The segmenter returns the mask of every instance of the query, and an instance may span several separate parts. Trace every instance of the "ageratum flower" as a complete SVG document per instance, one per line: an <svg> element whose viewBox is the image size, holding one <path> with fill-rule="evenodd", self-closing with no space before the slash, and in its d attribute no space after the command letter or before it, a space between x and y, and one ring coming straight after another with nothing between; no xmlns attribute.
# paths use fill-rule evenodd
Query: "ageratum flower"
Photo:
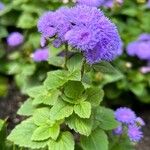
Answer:
<svg viewBox="0 0 150 150"><path fill-rule="evenodd" d="M7 44L10 46L14 47L19 45L23 43L24 39L23 35L21 33L17 32L14 32L10 34L7 38Z"/></svg>
<svg viewBox="0 0 150 150"><path fill-rule="evenodd" d="M123 107L119 108L115 111L115 116L116 120L122 123L129 124L133 124L135 122L136 116L134 112L129 108Z"/></svg>
<svg viewBox="0 0 150 150"><path fill-rule="evenodd" d="M148 0L147 5L146 3L147 8L150 8L150 0Z"/></svg>
<svg viewBox="0 0 150 150"><path fill-rule="evenodd" d="M128 128L128 133L129 139L133 142L138 142L143 138L143 134L141 130L140 131L140 127L138 127L135 125L130 125Z"/></svg>
<svg viewBox="0 0 150 150"><path fill-rule="evenodd" d="M107 8L112 8L116 2L116 4L121 4L119 5L123 4L124 0L104 0L104 3L101 5Z"/></svg>
<svg viewBox="0 0 150 150"><path fill-rule="evenodd" d="M121 124L120 126L118 126L115 130L114 128L113 133L117 135L121 135L123 132L123 128Z"/></svg>
<svg viewBox="0 0 150 150"><path fill-rule="evenodd" d="M117 56L119 51L121 47L121 40L115 25L107 18L104 15L101 11L94 7L90 7L83 5L82 7L81 5L73 8L71 10L69 18L74 25L74 27L66 33L65 38L66 41L72 46L78 49L83 52L86 59L88 63L92 64L100 61L103 60L111 61L112 60Z"/></svg>
<svg viewBox="0 0 150 150"><path fill-rule="evenodd" d="M145 126L145 122L144 121L141 117L137 117L135 121L136 121L136 123L140 126Z"/></svg>
<svg viewBox="0 0 150 150"><path fill-rule="evenodd" d="M49 52L47 48L42 48L44 49L38 49L33 53L33 57L32 55L34 61L36 62L47 61L49 56Z"/></svg>
<svg viewBox="0 0 150 150"><path fill-rule="evenodd" d="M5 7L3 3L1 1L0 3L0 11L4 10Z"/></svg>
<svg viewBox="0 0 150 150"><path fill-rule="evenodd" d="M54 40L53 43L52 43L55 48L59 48L60 47L62 43L61 39L58 38Z"/></svg>
<svg viewBox="0 0 150 150"><path fill-rule="evenodd" d="M145 74L150 72L150 66L144 66L140 68L140 72L144 74Z"/></svg>
<svg viewBox="0 0 150 150"><path fill-rule="evenodd" d="M139 59L144 60L150 60L150 34L141 34L137 40L128 44L127 48L126 52L127 50L128 55L133 56L137 56Z"/></svg>
<svg viewBox="0 0 150 150"><path fill-rule="evenodd" d="M76 0L78 4L83 4L89 6L99 7L105 0Z"/></svg>

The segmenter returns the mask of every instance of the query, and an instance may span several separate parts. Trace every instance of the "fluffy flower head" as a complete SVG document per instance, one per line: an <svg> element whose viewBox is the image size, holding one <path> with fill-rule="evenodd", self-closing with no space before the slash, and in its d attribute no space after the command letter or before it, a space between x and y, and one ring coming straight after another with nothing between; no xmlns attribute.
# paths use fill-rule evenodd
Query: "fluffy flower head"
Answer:
<svg viewBox="0 0 150 150"><path fill-rule="evenodd" d="M121 124L120 127L119 125L116 129L115 128L113 132L115 133L113 134L120 135L123 133L123 128Z"/></svg>
<svg viewBox="0 0 150 150"><path fill-rule="evenodd" d="M23 35L21 33L17 32L14 32L10 34L7 38L7 43L9 46L13 46L11 47L17 46L23 43L24 39Z"/></svg>
<svg viewBox="0 0 150 150"><path fill-rule="evenodd" d="M145 122L144 121L141 117L137 117L135 121L136 121L136 123L140 126L145 126Z"/></svg>
<svg viewBox="0 0 150 150"><path fill-rule="evenodd" d="M129 124L131 124L135 122L136 116L134 112L130 109L125 107L120 107L122 108L118 108L115 112L115 116L116 120L122 123Z"/></svg>
<svg viewBox="0 0 150 150"><path fill-rule="evenodd" d="M37 49L33 54L33 60L36 62L46 61L47 60L49 56L49 52L47 48L42 48L44 49Z"/></svg>
<svg viewBox="0 0 150 150"><path fill-rule="evenodd" d="M89 6L99 7L104 1L105 0L77 0L78 5L79 4L83 4Z"/></svg>

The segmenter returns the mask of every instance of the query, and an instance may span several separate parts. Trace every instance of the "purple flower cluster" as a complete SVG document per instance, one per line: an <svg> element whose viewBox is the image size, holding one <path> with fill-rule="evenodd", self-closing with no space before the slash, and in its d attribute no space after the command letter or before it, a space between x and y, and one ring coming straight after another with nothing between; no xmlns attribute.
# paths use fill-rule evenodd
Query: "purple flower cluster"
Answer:
<svg viewBox="0 0 150 150"><path fill-rule="evenodd" d="M38 31L41 32L42 36L42 44L43 46L45 42L44 39L50 38L54 38L53 44L55 47L59 47L62 43L67 43L74 48L75 48L83 53L85 57L87 62L91 64L96 63L102 60L110 61L114 59L119 55L122 44L121 45L121 40L116 27L109 19L105 17L103 13L98 9L95 7L91 7L84 5L78 5L72 8L61 8L54 12L47 12L39 19L38 26Z"/></svg>
<svg viewBox="0 0 150 150"><path fill-rule="evenodd" d="M135 113L130 108L123 107L119 108L115 111L115 117L117 121L121 123L121 125L113 131L117 135L123 134L123 128L124 126L127 127L127 132L129 139L133 142L137 142L141 140L143 136L143 134L141 130L141 127L145 125L145 123L143 119L139 117L137 117Z"/></svg>
<svg viewBox="0 0 150 150"><path fill-rule="evenodd" d="M1 1L0 4L0 11L4 10L5 6Z"/></svg>
<svg viewBox="0 0 150 150"><path fill-rule="evenodd" d="M127 50L128 55L133 56L137 56L139 59L144 60L150 60L150 34L149 34L143 33L145 34L141 34L136 41L132 42L128 44L127 48L126 52Z"/></svg>
<svg viewBox="0 0 150 150"><path fill-rule="evenodd" d="M78 4L84 4L84 5L98 7L102 5L102 3L106 0L76 0Z"/></svg>
<svg viewBox="0 0 150 150"><path fill-rule="evenodd" d="M34 61L37 62L47 61L49 56L49 52L47 48L42 48L44 49L38 49L33 53L33 57L32 55Z"/></svg>
<svg viewBox="0 0 150 150"><path fill-rule="evenodd" d="M122 5L124 1L125 0L105 0L103 4L103 6L107 8L111 8L114 7L115 4L119 4Z"/></svg>
<svg viewBox="0 0 150 150"><path fill-rule="evenodd" d="M10 34L7 38L7 44L12 47L18 46L19 45L23 43L24 39L23 35L21 33L17 32L14 32Z"/></svg>

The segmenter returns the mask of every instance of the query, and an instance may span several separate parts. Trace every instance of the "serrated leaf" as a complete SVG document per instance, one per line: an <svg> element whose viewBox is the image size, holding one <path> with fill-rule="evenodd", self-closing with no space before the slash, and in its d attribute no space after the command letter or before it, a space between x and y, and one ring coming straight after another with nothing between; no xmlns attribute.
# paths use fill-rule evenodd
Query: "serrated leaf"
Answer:
<svg viewBox="0 0 150 150"><path fill-rule="evenodd" d="M103 99L104 95L104 91L102 89L94 87L90 88L86 90L87 97L87 101L89 101L90 102L92 106L99 106L100 103Z"/></svg>
<svg viewBox="0 0 150 150"><path fill-rule="evenodd" d="M35 149L44 148L47 144L48 141L42 141L36 142L31 140L32 135L34 131L37 127L33 122L32 118L30 118L24 121L20 124L15 127L7 138L7 139L15 144L21 146L19 147L23 147Z"/></svg>
<svg viewBox="0 0 150 150"><path fill-rule="evenodd" d="M59 134L60 130L60 126L57 124L54 125L50 127L49 125L43 125L37 128L34 132L32 136L32 140L35 141L42 141L47 139L51 137L52 139L56 140Z"/></svg>
<svg viewBox="0 0 150 150"><path fill-rule="evenodd" d="M64 57L54 56L56 57L51 57L48 59L48 63L51 65L59 67L62 67L63 69L65 62L65 61Z"/></svg>
<svg viewBox="0 0 150 150"><path fill-rule="evenodd" d="M74 105L74 111L79 117L84 118L89 118L91 114L91 104L89 102L83 101L84 102L80 102L79 104Z"/></svg>
<svg viewBox="0 0 150 150"><path fill-rule="evenodd" d="M111 130L117 128L119 124L115 119L114 114L114 112L110 109L103 107L98 107L96 110L95 118L99 123L99 127L105 130Z"/></svg>
<svg viewBox="0 0 150 150"><path fill-rule="evenodd" d="M92 128L92 119L90 118L91 119L86 119L80 118L76 115L74 115L70 117L66 120L66 124L70 127L69 128L76 130L74 131L77 132L83 135L88 136L90 135Z"/></svg>
<svg viewBox="0 0 150 150"><path fill-rule="evenodd" d="M41 126L47 124L51 124L52 126L55 122L54 121L50 119L50 109L46 107L42 108L40 108L35 111L33 115L33 118L34 122L37 126Z"/></svg>
<svg viewBox="0 0 150 150"><path fill-rule="evenodd" d="M33 100L30 98L26 100L23 105L22 104L20 108L17 113L17 114L25 116L31 116L35 110L37 108L32 105Z"/></svg>
<svg viewBox="0 0 150 150"><path fill-rule="evenodd" d="M107 136L104 131L100 129L97 129L93 131L90 136L86 137L81 137L81 145L83 149L84 150L108 150L108 141Z"/></svg>
<svg viewBox="0 0 150 150"><path fill-rule="evenodd" d="M64 93L67 97L72 98L77 98L81 96L84 91L84 87L81 82L77 81L70 81L66 83L64 89Z"/></svg>
<svg viewBox="0 0 150 150"><path fill-rule="evenodd" d="M53 120L58 120L63 119L70 116L73 112L73 106L68 103L64 102L63 100L59 99L51 109L50 112L50 118Z"/></svg>
<svg viewBox="0 0 150 150"><path fill-rule="evenodd" d="M67 132L63 132L60 137L59 137L57 141L51 140L50 141L48 145L48 149L51 150L74 150L74 146L75 144L73 136L70 132L66 131Z"/></svg>
<svg viewBox="0 0 150 150"><path fill-rule="evenodd" d="M33 105L43 104L50 105L54 105L56 102L58 98L58 97L60 94L59 90L51 90L47 91L41 93L39 90L40 95L38 95L38 96L34 98L33 103Z"/></svg>
<svg viewBox="0 0 150 150"><path fill-rule="evenodd" d="M82 60L82 55L81 54L77 54L73 56L67 61L67 66L68 70L72 72L73 71L77 70L81 70L82 64L83 58Z"/></svg>

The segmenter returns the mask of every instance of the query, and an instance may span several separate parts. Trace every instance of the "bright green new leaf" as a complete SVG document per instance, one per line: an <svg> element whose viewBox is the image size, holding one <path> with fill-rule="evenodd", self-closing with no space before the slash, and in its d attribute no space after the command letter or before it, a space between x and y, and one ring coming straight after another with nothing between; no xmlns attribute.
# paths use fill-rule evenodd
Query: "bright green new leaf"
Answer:
<svg viewBox="0 0 150 150"><path fill-rule="evenodd" d="M70 128L75 130L75 132L77 132L83 135L88 136L90 135L92 128L92 119L91 118L89 119L85 119L81 118L76 115L72 115L74 116L69 117L66 122L66 123Z"/></svg>
<svg viewBox="0 0 150 150"><path fill-rule="evenodd" d="M21 147L31 148L33 149L37 149L41 148L40 149L44 148L47 144L48 141L44 140L46 141L42 141L36 142L31 140L32 135L34 131L35 131L37 127L33 122L32 118L30 118L24 121L20 124L15 127L10 134L7 139L15 144L20 146Z"/></svg>
<svg viewBox="0 0 150 150"><path fill-rule="evenodd" d="M51 109L50 112L50 118L53 120L58 120L63 119L70 116L73 112L73 106L68 103L65 102L61 99L59 99Z"/></svg>
<svg viewBox="0 0 150 150"><path fill-rule="evenodd" d="M117 128L119 124L115 119L114 114L114 112L110 109L103 107L98 107L96 110L95 118L99 123L99 127L105 130L111 130Z"/></svg>
<svg viewBox="0 0 150 150"><path fill-rule="evenodd" d="M34 132L32 136L32 140L35 141L42 141L47 139L51 137L52 139L56 140L58 136L60 131L60 127L59 124L54 124L54 125L50 127L49 125L43 125L37 128Z"/></svg>
<svg viewBox="0 0 150 150"><path fill-rule="evenodd" d="M17 113L17 114L25 116L31 116L35 110L37 108L32 105L33 100L30 98L26 100L23 105L22 104Z"/></svg>
<svg viewBox="0 0 150 150"><path fill-rule="evenodd" d="M92 106L99 106L100 103L103 99L104 95L104 91L101 89L97 87L98 88L95 87L93 87L86 90L87 97L87 101L89 101L90 102Z"/></svg>
<svg viewBox="0 0 150 150"><path fill-rule="evenodd" d="M48 145L48 149L51 150L74 150L74 146L75 144L73 136L70 132L66 131L66 132L61 133L60 137L55 141L54 140L50 140L49 144Z"/></svg>
<svg viewBox="0 0 150 150"><path fill-rule="evenodd" d="M91 114L91 104L89 102L83 101L84 102L80 102L79 104L74 105L74 111L79 117L84 118L89 118Z"/></svg>
<svg viewBox="0 0 150 150"><path fill-rule="evenodd" d="M89 137L81 137L81 145L83 149L84 150L108 150L108 141L107 136L103 130L99 129L95 129L90 135Z"/></svg>

